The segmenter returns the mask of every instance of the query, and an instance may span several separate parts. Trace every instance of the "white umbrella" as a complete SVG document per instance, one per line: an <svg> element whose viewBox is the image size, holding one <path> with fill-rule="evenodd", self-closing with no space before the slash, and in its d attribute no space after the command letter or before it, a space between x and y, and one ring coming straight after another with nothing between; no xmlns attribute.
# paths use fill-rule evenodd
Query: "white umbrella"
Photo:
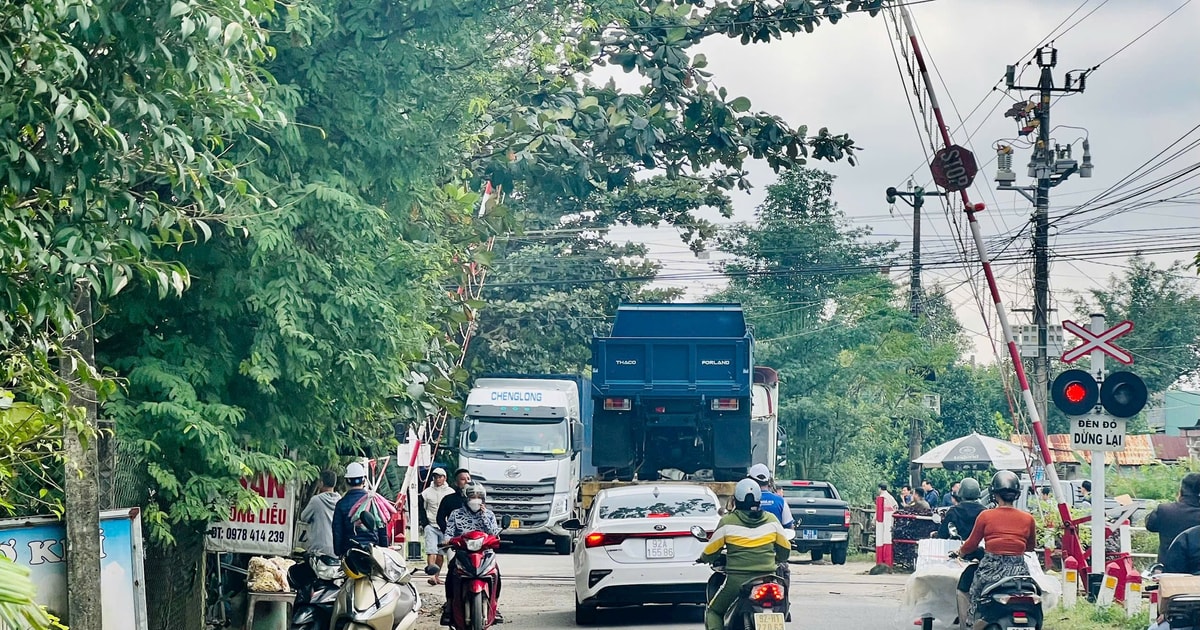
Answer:
<svg viewBox="0 0 1200 630"><path fill-rule="evenodd" d="M970 435L940 444L913 461L915 463L934 468L941 467L950 470L984 470L991 468L1002 470L1020 470L1025 468L1032 459L1030 453L1023 448L1013 443L972 432Z"/></svg>

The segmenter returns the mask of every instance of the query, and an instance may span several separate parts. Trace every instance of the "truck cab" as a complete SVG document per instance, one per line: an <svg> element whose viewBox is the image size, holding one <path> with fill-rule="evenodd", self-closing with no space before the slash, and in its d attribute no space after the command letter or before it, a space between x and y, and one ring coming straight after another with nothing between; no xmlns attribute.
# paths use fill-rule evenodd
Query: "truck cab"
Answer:
<svg viewBox="0 0 1200 630"><path fill-rule="evenodd" d="M488 505L496 513L513 519L502 536L507 539L541 543L551 539L560 554L570 554L571 535L559 524L575 515L584 455L584 425L590 421L590 400L583 398L587 381L579 376L479 378L468 394L465 417L458 427L459 466L469 470L474 480L482 483L488 491Z"/></svg>

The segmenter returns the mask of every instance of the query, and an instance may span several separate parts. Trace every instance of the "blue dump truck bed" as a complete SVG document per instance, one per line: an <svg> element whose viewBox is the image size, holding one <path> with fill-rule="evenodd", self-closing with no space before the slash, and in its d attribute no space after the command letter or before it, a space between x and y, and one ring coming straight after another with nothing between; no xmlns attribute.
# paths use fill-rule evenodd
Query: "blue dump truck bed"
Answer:
<svg viewBox="0 0 1200 630"><path fill-rule="evenodd" d="M611 336L593 338L592 396L595 401L593 460L602 478L627 479L635 475L641 479L657 479L660 470L673 469L689 474L709 469L718 480L740 476L750 464L749 423L752 387L753 343L740 304L632 304L619 307Z"/></svg>

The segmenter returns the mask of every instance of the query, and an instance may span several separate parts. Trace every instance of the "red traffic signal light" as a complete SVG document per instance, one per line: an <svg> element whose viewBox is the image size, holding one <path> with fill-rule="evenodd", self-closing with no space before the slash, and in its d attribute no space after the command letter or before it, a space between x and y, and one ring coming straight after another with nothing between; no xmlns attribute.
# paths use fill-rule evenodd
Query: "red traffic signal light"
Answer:
<svg viewBox="0 0 1200 630"><path fill-rule="evenodd" d="M1099 392L1100 402L1108 413L1117 418L1128 418L1134 416L1145 407L1148 397L1148 390L1143 380L1135 374L1128 372L1117 372L1108 376L1104 381Z"/></svg>
<svg viewBox="0 0 1200 630"><path fill-rule="evenodd" d="M1063 413L1069 416L1079 416L1089 414L1097 403L1100 397L1100 388L1092 375L1083 370L1073 369L1062 372L1055 380L1051 387L1051 396L1054 403Z"/></svg>

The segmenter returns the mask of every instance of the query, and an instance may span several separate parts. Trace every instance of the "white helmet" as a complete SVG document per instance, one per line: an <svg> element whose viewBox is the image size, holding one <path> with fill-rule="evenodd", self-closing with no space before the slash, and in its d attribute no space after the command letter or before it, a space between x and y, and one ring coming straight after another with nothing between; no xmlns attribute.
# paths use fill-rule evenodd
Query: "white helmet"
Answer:
<svg viewBox="0 0 1200 630"><path fill-rule="evenodd" d="M754 480L748 478L740 481L736 484L734 492L734 497L736 509L753 512L757 512L761 511L761 505L762 495L760 487Z"/></svg>
<svg viewBox="0 0 1200 630"><path fill-rule="evenodd" d="M358 479L365 478L367 475L366 467L360 462L355 461L349 464L346 469L344 477L347 479Z"/></svg>
<svg viewBox="0 0 1200 630"><path fill-rule="evenodd" d="M747 477L756 481L761 485L769 484L771 477L769 470L765 464L760 463L752 466L747 473Z"/></svg>

